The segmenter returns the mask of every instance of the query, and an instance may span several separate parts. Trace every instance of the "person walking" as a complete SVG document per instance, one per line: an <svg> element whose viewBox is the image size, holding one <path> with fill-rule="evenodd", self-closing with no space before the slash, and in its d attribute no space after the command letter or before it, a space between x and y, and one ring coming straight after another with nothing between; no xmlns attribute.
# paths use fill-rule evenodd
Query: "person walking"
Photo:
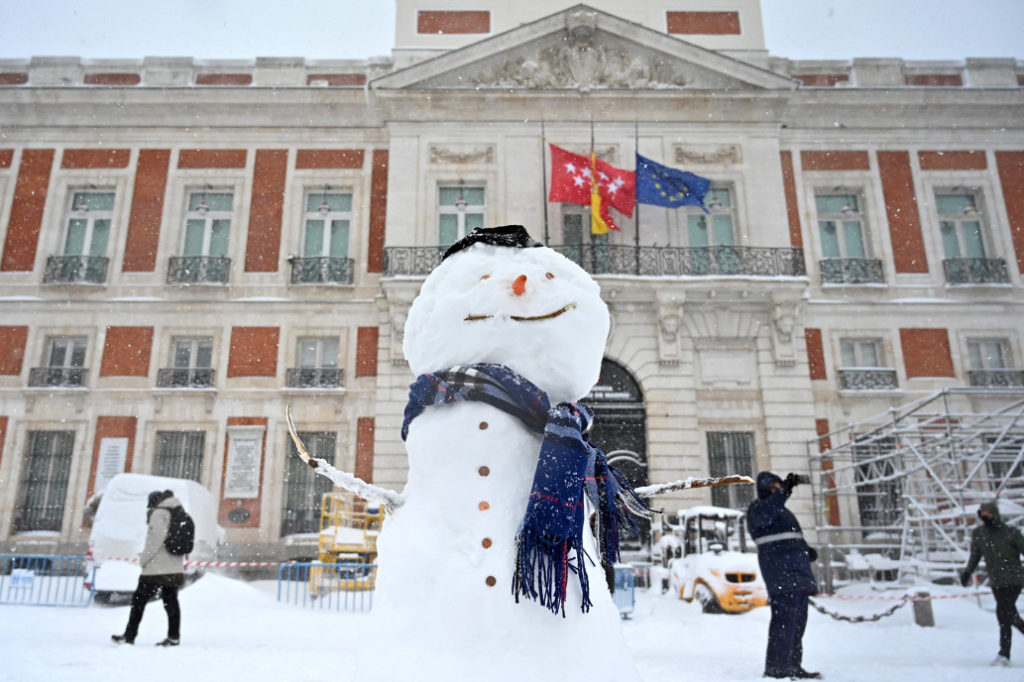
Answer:
<svg viewBox="0 0 1024 682"><path fill-rule="evenodd" d="M1019 529L1006 525L1002 520L996 502L988 502L980 505L978 515L982 522L971 534L971 552L967 566L960 574L961 584L966 587L970 583L972 574L979 564L980 559L984 558L990 587L996 602L996 614L999 627L999 652L992 665L1009 667L1013 627L1024 633L1024 621L1016 608L1016 602L1024 586L1024 571L1019 558L1024 552L1024 536Z"/></svg>
<svg viewBox="0 0 1024 682"><path fill-rule="evenodd" d="M758 498L749 505L746 515L750 534L758 548L758 562L769 596L771 613L764 676L769 678L822 679L820 672L809 672L802 667L802 639L807 622L809 597L817 592L817 585L810 566L818 555L804 540L800 525L793 513L784 505L801 479L792 472L784 479L771 472L765 471L758 474L756 484Z"/></svg>
<svg viewBox="0 0 1024 682"><path fill-rule="evenodd" d="M139 559L141 573L137 587L132 598L129 619L124 633L112 635L112 640L119 644L134 644L147 603L160 592L168 620L168 633L165 639L157 643L158 646L178 646L180 639L180 609L178 599L178 590L184 583L184 566L183 557L169 553L164 544L170 527L171 510L182 505L170 490L151 492L148 497L147 520L147 533L144 547Z"/></svg>

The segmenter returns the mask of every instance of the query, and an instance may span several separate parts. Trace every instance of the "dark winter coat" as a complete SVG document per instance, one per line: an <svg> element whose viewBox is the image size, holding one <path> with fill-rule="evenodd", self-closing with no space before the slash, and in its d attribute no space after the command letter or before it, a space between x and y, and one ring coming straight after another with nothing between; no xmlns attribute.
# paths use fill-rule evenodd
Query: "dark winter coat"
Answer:
<svg viewBox="0 0 1024 682"><path fill-rule="evenodd" d="M989 578L989 586L995 588L1024 585L1024 571L1019 558L1024 552L1024 536L1019 529L1007 525L1002 521L997 505L993 503L981 504L981 509L986 509L993 514L993 523L989 525L983 523L974 529L971 538L971 553L965 572L969 575L976 569L981 558L984 558Z"/></svg>
<svg viewBox="0 0 1024 682"><path fill-rule="evenodd" d="M792 537L758 543L758 562L770 597L796 593L815 594L817 587L811 568L811 558L810 549L803 537L801 527L795 516L784 506L789 496L783 487L772 492L769 487L781 478L769 472L762 472L757 479L758 498L749 505L747 512L747 521L750 534L756 543L760 538L786 534Z"/></svg>

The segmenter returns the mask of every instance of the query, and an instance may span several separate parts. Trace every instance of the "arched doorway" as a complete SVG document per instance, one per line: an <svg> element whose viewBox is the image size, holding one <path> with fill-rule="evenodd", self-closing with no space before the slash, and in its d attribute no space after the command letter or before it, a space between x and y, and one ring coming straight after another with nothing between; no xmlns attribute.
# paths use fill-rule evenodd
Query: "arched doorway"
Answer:
<svg viewBox="0 0 1024 682"><path fill-rule="evenodd" d="M594 412L594 423L589 435L589 440L607 454L608 462L625 474L633 487L645 486L649 483L646 449L646 415L643 394L639 384L627 369L606 357L602 363L599 381L583 400ZM649 529L645 523L638 537L634 538L625 533L621 539L622 550L639 550L649 540Z"/></svg>

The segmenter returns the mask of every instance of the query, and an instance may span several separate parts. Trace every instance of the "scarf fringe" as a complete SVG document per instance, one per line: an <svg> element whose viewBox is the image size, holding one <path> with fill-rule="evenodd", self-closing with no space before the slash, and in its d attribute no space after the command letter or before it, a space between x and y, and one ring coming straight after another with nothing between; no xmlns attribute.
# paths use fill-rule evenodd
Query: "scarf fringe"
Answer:
<svg viewBox="0 0 1024 682"><path fill-rule="evenodd" d="M553 541L534 529L523 527L517 537L516 556L516 567L512 589L517 602L520 594L539 603L556 615L560 612L564 618L569 570L577 573L582 593L581 610L586 614L592 605L589 595L589 578L582 558L584 554L580 545L581 538ZM575 551L578 566L570 564L569 557L570 549Z"/></svg>

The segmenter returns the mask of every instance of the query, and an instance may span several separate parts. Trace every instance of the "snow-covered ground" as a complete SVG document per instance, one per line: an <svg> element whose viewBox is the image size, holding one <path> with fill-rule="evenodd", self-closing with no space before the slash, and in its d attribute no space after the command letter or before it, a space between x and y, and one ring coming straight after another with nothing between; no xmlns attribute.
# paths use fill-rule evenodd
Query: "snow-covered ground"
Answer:
<svg viewBox="0 0 1024 682"><path fill-rule="evenodd" d="M364 632L365 614L311 610L278 603L273 582L248 583L211 574L182 591L183 639L180 648L166 649L153 646L166 633L166 618L159 601L149 606L135 647L112 645L109 634L123 631L128 607L65 608L0 605L0 680L23 682L35 680L88 682L140 679L146 682L243 679L253 682L344 680L346 667L360 646L387 656L386 632ZM916 627L910 605L875 623L842 623L811 610L805 642L805 668L822 671L828 681L898 680L902 682L950 682L1023 679L1024 675L1024 637L1015 632L1014 649L1019 660L1009 670L988 667L997 650L997 632L991 597L938 599L933 602L936 628ZM763 608L742 616L704 615L698 607L655 590L637 590L636 610L623 626L639 671L646 682L760 681L769 612ZM851 616L883 612L893 602L828 600L827 607ZM931 588L935 595L964 595L960 588ZM567 652L570 656L601 655L600 642L589 651ZM846 594L879 595L865 586ZM474 646L467 641L452 643L453 648Z"/></svg>

